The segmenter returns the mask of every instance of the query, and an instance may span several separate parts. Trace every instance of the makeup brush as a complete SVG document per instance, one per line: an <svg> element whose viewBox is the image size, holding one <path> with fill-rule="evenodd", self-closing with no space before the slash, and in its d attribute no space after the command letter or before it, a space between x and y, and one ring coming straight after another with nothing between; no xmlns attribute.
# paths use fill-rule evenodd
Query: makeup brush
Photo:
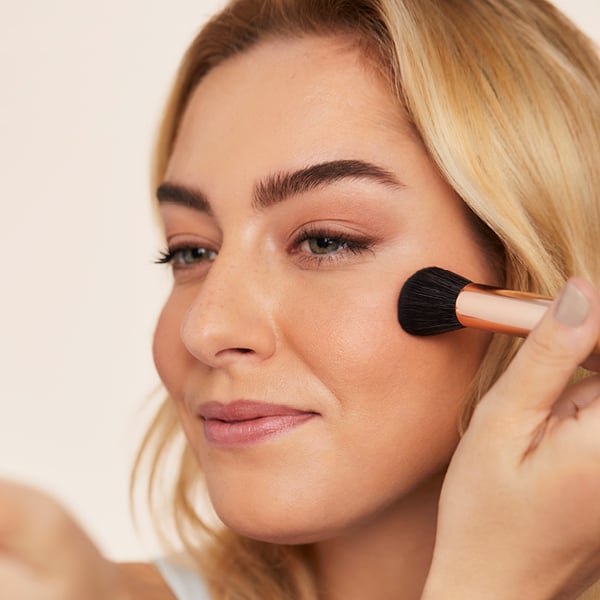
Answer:
<svg viewBox="0 0 600 600"><path fill-rule="evenodd" d="M410 334L420 336L430 336L468 327L517 336L526 337L541 319L552 301L551 297L524 292L507 290L475 283L450 271L436 267L428 267L418 271L405 282L398 301L398 319L403 329ZM593 352L600 355L600 338Z"/></svg>

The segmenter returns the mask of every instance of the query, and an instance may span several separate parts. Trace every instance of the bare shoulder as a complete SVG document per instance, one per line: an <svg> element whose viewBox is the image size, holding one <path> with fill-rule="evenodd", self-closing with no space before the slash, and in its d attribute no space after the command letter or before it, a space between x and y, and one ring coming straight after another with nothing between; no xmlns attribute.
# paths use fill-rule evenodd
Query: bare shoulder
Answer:
<svg viewBox="0 0 600 600"><path fill-rule="evenodd" d="M124 585L127 590L130 600L177 600L162 577L156 566L151 563L118 563L117 566L123 579Z"/></svg>

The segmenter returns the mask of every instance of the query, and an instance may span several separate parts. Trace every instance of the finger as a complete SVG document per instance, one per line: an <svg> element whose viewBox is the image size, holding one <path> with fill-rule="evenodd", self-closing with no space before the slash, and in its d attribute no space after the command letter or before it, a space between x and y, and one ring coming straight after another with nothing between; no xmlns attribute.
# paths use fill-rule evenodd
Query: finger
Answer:
<svg viewBox="0 0 600 600"><path fill-rule="evenodd" d="M600 375L588 377L569 387L552 407L552 414L559 418L571 418L577 416L580 410L583 410L600 396Z"/></svg>
<svg viewBox="0 0 600 600"><path fill-rule="evenodd" d="M595 353L587 358L582 365L585 368L591 371L600 372L600 352L596 351Z"/></svg>
<svg viewBox="0 0 600 600"><path fill-rule="evenodd" d="M548 414L578 365L586 359L597 342L600 329L600 303L596 289L587 281L580 279L572 279L538 325L527 338L509 367L492 389L486 400L497 405L495 408L519 417L515 422L522 422L526 414L533 416L535 421Z"/></svg>

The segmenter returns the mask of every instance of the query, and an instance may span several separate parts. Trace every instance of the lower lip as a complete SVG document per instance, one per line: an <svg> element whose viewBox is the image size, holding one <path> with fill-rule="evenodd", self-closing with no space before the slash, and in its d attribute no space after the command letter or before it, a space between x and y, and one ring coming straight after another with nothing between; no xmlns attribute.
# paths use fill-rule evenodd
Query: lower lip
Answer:
<svg viewBox="0 0 600 600"><path fill-rule="evenodd" d="M234 422L230 422L213 419L204 420L204 430L207 441L211 444L218 446L241 446L261 442L291 430L305 423L314 417L314 413L303 413L295 415L270 416Z"/></svg>

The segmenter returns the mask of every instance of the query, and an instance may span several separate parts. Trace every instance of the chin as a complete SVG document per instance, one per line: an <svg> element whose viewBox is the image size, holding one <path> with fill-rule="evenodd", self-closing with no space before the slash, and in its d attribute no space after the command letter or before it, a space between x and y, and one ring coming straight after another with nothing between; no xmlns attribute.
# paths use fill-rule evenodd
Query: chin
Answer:
<svg viewBox="0 0 600 600"><path fill-rule="evenodd" d="M245 523L243 524L237 521L230 522L224 521L225 526L241 536L262 542L280 545L304 545L323 541L334 537L340 533L336 528L327 528L317 529L313 525L304 529L300 528L296 523L292 526L289 524L278 524L271 521L263 528L257 527L256 523L251 524Z"/></svg>
<svg viewBox="0 0 600 600"><path fill-rule="evenodd" d="M346 527L351 526L352 519L347 519L335 511L324 511L319 508L323 503L312 500L298 501L291 497L280 498L276 503L271 495L269 502L262 502L256 497L253 502L250 494L246 494L246 501L240 501L241 496L236 494L224 498L212 498L213 507L220 520L227 528L244 537L264 542L285 545L300 545L322 541L339 535Z"/></svg>

